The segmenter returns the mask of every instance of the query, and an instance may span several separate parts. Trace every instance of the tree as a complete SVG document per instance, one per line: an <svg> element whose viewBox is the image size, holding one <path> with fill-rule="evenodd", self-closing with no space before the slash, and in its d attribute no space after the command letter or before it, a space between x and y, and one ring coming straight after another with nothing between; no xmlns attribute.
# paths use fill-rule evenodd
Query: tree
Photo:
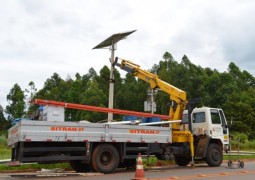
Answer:
<svg viewBox="0 0 255 180"><path fill-rule="evenodd" d="M4 116L4 111L2 106L0 104L0 132L6 130L7 129L6 125L7 127L7 122L5 117Z"/></svg>
<svg viewBox="0 0 255 180"><path fill-rule="evenodd" d="M108 92L109 90L109 85L110 69L106 66L105 66L100 70L100 74L98 79L98 83L99 83L101 88L104 92Z"/></svg>
<svg viewBox="0 0 255 180"><path fill-rule="evenodd" d="M241 72L238 66L232 62L231 62L228 67L228 70L230 74L234 79L238 80L241 76L242 73Z"/></svg>
<svg viewBox="0 0 255 180"><path fill-rule="evenodd" d="M0 122L4 122L2 121L6 120L4 116L4 111L2 106L0 104Z"/></svg>
<svg viewBox="0 0 255 180"><path fill-rule="evenodd" d="M76 73L75 76L77 80L81 80L81 75L78 73Z"/></svg>
<svg viewBox="0 0 255 180"><path fill-rule="evenodd" d="M100 87L99 83L95 80L91 80L88 85L88 89L82 94L81 104L91 105L96 106L106 107L107 105L107 97L104 92ZM98 121L106 119L107 115L108 114L95 112L89 111L78 111L78 116L80 119L78 120L88 120L92 122L98 122Z"/></svg>
<svg viewBox="0 0 255 180"><path fill-rule="evenodd" d="M232 62L228 65L228 71L224 72L220 72L215 69L210 69L209 67L203 68L192 63L185 54L180 62L175 61L173 57L170 53L166 52L160 62L153 65L150 72L157 74L160 79L186 92L187 94L187 100L198 97L202 98L201 104L197 104L197 107L201 106L206 106L223 108L228 120L232 115L237 123L234 130L241 131L244 129L249 133L249 138L255 138L255 78L247 71L241 71L239 67ZM77 72L73 81L70 77L64 81L56 72L46 80L43 88L37 92L33 82L29 82L29 87L26 91L29 98L33 97L52 100L63 101L73 103L107 107L108 105L109 81L110 71L107 66L103 66L99 74L91 67L87 74L81 75ZM143 111L143 103L148 97L149 84L129 74L122 79L117 69L114 69L115 82L114 97L114 108L138 111ZM75 110L71 109L65 109L66 117L71 116L73 121L85 119L95 122L107 118L107 114ZM157 113L162 114L168 114L169 94L159 91L155 97L157 108ZM13 112L11 112L13 102L11 98L15 91L22 95L22 91L19 87L15 86L8 96L10 105L4 110L14 114L9 119L18 116ZM121 117L114 115L115 118ZM15 110L20 109L15 107ZM21 117L22 111L19 115Z"/></svg>
<svg viewBox="0 0 255 180"><path fill-rule="evenodd" d="M34 109L35 111L35 106L30 104L32 103L31 102L34 98L37 92L37 87L36 89L35 85L33 81L30 81L28 85L28 87L29 88L25 89L26 105L26 111L28 112L26 112L28 116L33 113Z"/></svg>
<svg viewBox="0 0 255 180"><path fill-rule="evenodd" d="M232 130L240 132L245 132L248 134L246 135L254 134L255 124L255 94L255 90L254 88L250 88L246 91L238 92L233 92L229 95L227 100L224 104L223 107L226 111L225 112L227 119L230 119L230 117L234 117L234 124L232 128Z"/></svg>
<svg viewBox="0 0 255 180"><path fill-rule="evenodd" d="M130 74L128 73L125 78L124 81L124 82L119 91L118 91L116 96L117 98L115 99L117 104L120 109L130 110L139 111L143 111L144 101L146 100L147 94L147 90L149 86L149 85L141 80L136 80L136 78Z"/></svg>
<svg viewBox="0 0 255 180"><path fill-rule="evenodd" d="M24 98L25 100L24 92L23 92L18 84L15 84L7 96L7 100L9 104L9 105L6 106L6 112L9 116L8 115L8 120L11 120L16 118L23 117L25 114L25 103Z"/></svg>
<svg viewBox="0 0 255 180"><path fill-rule="evenodd" d="M93 70L95 69L91 67L89 70L89 71L88 75L91 80L95 80L99 77L98 76L95 70Z"/></svg>
<svg viewBox="0 0 255 180"><path fill-rule="evenodd" d="M43 90L42 88L36 95L36 98L48 99L53 100L62 101L65 99L67 90L67 83L56 73L55 73L50 77L52 78L48 78L44 84Z"/></svg>
<svg viewBox="0 0 255 180"><path fill-rule="evenodd" d="M26 97L27 97L28 102L32 100L36 94L37 90L37 87L36 89L35 85L33 81L30 81L28 85L28 87L29 88L25 89L26 94L27 93Z"/></svg>

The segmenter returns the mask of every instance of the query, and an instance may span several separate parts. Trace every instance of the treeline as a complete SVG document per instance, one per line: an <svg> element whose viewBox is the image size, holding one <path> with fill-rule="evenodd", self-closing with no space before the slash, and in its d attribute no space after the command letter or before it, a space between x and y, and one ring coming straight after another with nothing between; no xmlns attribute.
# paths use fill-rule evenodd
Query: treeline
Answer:
<svg viewBox="0 0 255 180"><path fill-rule="evenodd" d="M153 65L150 71L157 74L159 78L187 92L188 99L200 98L200 104L197 106L209 106L223 109L229 122L232 116L234 123L232 130L240 132L244 132L248 134L250 139L255 139L255 78L247 71L241 71L239 67L232 62L230 63L226 72L220 72L215 69L205 68L192 64L185 54L179 64L170 53L166 52L163 56L163 59L157 64ZM93 68L90 68L87 74L82 75L77 73L74 79L70 77L63 79L56 73L46 80L42 89L37 90L34 83L30 82L27 89L22 90L18 84L14 85L7 97L9 104L6 106L5 111L0 105L0 120L2 125L2 129L6 129L10 126L10 122L13 118L29 116L38 106L27 104L28 99L38 98L68 102L73 103L107 107L108 105L109 83L110 69L105 65L98 74ZM127 73L123 79L120 75L119 71L115 68L114 108L138 111L143 111L144 106L144 102L148 97L149 85ZM66 119L71 121L88 120L92 122L96 122L107 119L107 114L94 112L66 109ZM155 98L158 114L168 114L169 95L157 90ZM8 114L7 122L3 115L3 111ZM121 117L115 114L114 119L121 119Z"/></svg>

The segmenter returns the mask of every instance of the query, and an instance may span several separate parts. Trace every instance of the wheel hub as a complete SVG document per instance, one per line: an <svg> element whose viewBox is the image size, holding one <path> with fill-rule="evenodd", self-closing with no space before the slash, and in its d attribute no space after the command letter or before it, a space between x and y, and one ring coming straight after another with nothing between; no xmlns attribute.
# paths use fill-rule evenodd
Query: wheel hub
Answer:
<svg viewBox="0 0 255 180"><path fill-rule="evenodd" d="M103 164L106 166L106 165L110 164L111 160L111 154L107 152L103 152L100 157L100 160L102 163Z"/></svg>
<svg viewBox="0 0 255 180"><path fill-rule="evenodd" d="M212 154L212 158L217 161L218 159L219 161L219 156L220 156L218 151L213 151Z"/></svg>

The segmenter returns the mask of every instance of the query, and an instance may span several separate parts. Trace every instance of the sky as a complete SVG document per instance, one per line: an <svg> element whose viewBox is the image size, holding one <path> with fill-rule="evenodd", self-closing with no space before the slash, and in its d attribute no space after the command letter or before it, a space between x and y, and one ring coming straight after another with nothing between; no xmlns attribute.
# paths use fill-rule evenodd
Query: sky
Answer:
<svg viewBox="0 0 255 180"><path fill-rule="evenodd" d="M254 76L255 72L255 0L141 0L14 0L0 0L0 103L4 108L8 104L6 97L16 82L24 91L28 86L29 81L33 81L37 89L41 89L45 81L56 72L64 79L70 75L72 79L78 71L81 75L88 73L89 68L93 67L98 72L105 65L109 66L110 51L106 49L91 49L113 34L133 30L137 31L118 43L115 55L122 58L131 60L145 69L149 69L160 61L166 51L172 54L176 61L180 62L185 53L193 64L218 70L222 72L227 71L229 63L233 62L242 70L246 70Z"/></svg>

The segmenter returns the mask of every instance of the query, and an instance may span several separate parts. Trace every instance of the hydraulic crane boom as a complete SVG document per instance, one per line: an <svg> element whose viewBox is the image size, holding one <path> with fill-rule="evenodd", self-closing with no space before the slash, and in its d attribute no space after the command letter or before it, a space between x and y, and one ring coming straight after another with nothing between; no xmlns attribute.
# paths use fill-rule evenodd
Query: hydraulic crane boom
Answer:
<svg viewBox="0 0 255 180"><path fill-rule="evenodd" d="M145 70L142 70L139 65L136 64L130 61L122 59L121 63L120 64L116 61L118 61L118 57L116 57L115 61L115 65L128 72L148 83L150 84L150 88L153 89L158 88L170 95L170 99L172 103L170 107L169 116L170 116L170 120L177 120L181 119L182 114L183 110L185 110L187 102L186 97L186 92L185 92L178 88L158 78L158 76Z"/></svg>
<svg viewBox="0 0 255 180"><path fill-rule="evenodd" d="M182 119L182 116L183 112L186 108L187 103L188 103L186 99L186 93L180 89L158 78L158 76L145 70L142 70L139 65L127 60L121 59L122 60L120 64L118 62L118 57L116 57L115 60L114 65L115 65L137 77L150 84L150 88L152 89L159 88L166 93L170 95L170 99L172 103L170 107L169 114L169 120L178 120ZM193 143L194 139L192 133L189 131L183 130L185 131L180 131L180 124L178 123L173 123L172 127L173 131L172 137L173 141L173 143L189 143L191 152L192 165L194 165L194 148Z"/></svg>

